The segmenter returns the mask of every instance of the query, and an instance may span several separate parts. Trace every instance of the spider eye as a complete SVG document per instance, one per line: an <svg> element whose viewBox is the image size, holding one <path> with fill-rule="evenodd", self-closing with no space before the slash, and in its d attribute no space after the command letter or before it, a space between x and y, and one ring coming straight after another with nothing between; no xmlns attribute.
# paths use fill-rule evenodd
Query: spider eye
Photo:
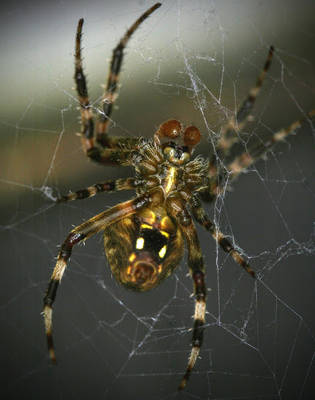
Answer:
<svg viewBox="0 0 315 400"><path fill-rule="evenodd" d="M175 120L169 120L161 124L157 132L157 135L161 137L165 137L172 138L172 139L176 138L180 135L182 128L182 127L179 121Z"/></svg>
<svg viewBox="0 0 315 400"><path fill-rule="evenodd" d="M201 136L199 129L193 126L192 126L185 128L184 137L184 142L186 146L190 147L194 146L198 143L199 143Z"/></svg>

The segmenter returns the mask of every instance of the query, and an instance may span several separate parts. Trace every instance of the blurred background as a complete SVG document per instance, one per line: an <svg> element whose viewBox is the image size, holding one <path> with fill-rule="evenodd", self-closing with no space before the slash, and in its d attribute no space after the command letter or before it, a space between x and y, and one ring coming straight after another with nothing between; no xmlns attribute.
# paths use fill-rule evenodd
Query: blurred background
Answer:
<svg viewBox="0 0 315 400"><path fill-rule="evenodd" d="M47 354L41 312L42 300L60 245L72 227L115 204L131 197L133 193L103 194L91 199L60 205L53 204L55 197L110 178L129 176L133 172L126 168L103 168L90 162L84 155L77 134L80 130L78 106L73 79L74 38L78 19L84 17L83 53L90 97L96 115L106 79L112 50L128 27L153 3L145 0L113 1L43 1L11 1L2 5L0 31L1 38L0 179L2 272L0 309L3 379L2 390L6 399L112 399L116 398L133 399L311 399L315 396L314 363L314 216L314 125L308 120L296 134L277 147L239 179L212 207L206 206L210 216L249 259L260 278L255 283L217 248L207 233L198 230L207 268L208 310L204 347L186 390L178 395L176 388L186 367L190 344L193 307L192 286L184 260L173 277L151 293L139 294L127 291L113 280L103 251L101 234L75 249L58 294L54 310L54 328L58 365L51 367ZM133 35L125 54L120 89L110 134L150 137L162 121L173 118L198 126L204 139L197 151L205 157L211 156L213 143L229 116L233 115L255 81L262 67L271 43L276 47L276 54L253 113L255 120L245 128L244 142L257 143L304 115L315 106L314 42L315 36L314 18L315 4L312 0L271 2L256 0L192 1L168 0Z"/></svg>

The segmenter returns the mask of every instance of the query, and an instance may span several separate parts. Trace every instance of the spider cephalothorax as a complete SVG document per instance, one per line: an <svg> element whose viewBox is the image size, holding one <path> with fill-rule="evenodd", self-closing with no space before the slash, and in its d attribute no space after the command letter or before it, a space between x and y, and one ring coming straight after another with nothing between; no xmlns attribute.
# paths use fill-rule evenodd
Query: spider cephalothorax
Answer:
<svg viewBox="0 0 315 400"><path fill-rule="evenodd" d="M82 66L81 39L83 19L78 20L75 54L75 80L81 112L81 134L83 149L91 160L104 165L133 166L135 170L135 177L106 181L59 198L57 202L62 202L91 197L98 193L119 190L134 190L137 197L108 209L71 230L61 247L44 300L44 316L48 347L51 360L56 362L52 333L52 307L58 288L71 254L73 246L86 240L95 234L103 230L105 252L113 274L120 283L129 288L139 291L145 291L155 287L173 272L182 259L185 244L188 250L188 268L193 281L195 301L195 309L191 352L186 370L178 389L184 388L197 359L203 339L206 305L205 268L194 220L206 229L223 249L247 272L254 278L255 274L244 258L210 220L203 208L200 200L213 201L223 189L226 175L231 182L243 171L250 166L277 142L283 140L296 129L300 127L304 119L296 121L284 129L279 130L265 144L259 143L252 152L248 150L230 155L232 147L239 142L239 132L250 119L250 114L271 61L274 49L270 47L266 62L254 88L250 92L237 113L222 128L211 158L206 160L199 156L192 158L194 147L199 143L201 135L197 127L191 126L184 128L178 120L169 120L160 125L151 141L138 138L109 136L107 132L113 107L123 56L123 51L130 37L140 24L162 4L157 3L149 9L131 26L114 50L107 85L101 104L103 110L98 116L95 133L93 115ZM311 119L315 114L314 109L306 116ZM223 166L221 160L228 160Z"/></svg>

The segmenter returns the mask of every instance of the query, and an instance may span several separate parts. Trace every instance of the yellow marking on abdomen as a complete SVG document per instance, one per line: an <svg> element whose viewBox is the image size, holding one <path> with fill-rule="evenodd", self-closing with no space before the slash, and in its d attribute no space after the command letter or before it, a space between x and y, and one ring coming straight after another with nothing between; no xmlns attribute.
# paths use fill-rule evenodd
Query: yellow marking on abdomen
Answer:
<svg viewBox="0 0 315 400"><path fill-rule="evenodd" d="M136 242L136 249L140 250L143 249L144 245L144 238L140 237L139 237Z"/></svg>
<svg viewBox="0 0 315 400"><path fill-rule="evenodd" d="M134 253L132 253L129 258L129 261L132 262L135 260L136 256L136 254Z"/></svg>
<svg viewBox="0 0 315 400"><path fill-rule="evenodd" d="M167 246L165 245L160 249L159 253L159 257L162 258L164 258L165 255L167 250Z"/></svg>
<svg viewBox="0 0 315 400"><path fill-rule="evenodd" d="M140 228L143 229L152 229L154 228L150 225L146 224L141 224Z"/></svg>
<svg viewBox="0 0 315 400"><path fill-rule="evenodd" d="M169 238L169 236L170 236L168 232L164 231L160 231L161 234L167 238Z"/></svg>

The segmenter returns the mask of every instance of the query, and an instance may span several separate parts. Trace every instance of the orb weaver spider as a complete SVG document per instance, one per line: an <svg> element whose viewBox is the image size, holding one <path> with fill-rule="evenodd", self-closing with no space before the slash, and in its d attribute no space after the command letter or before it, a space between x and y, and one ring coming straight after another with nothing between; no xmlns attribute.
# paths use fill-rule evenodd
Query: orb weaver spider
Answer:
<svg viewBox="0 0 315 400"><path fill-rule="evenodd" d="M244 151L226 164L219 162L230 154L232 146L240 141L237 134L251 118L250 113L270 65L274 50L271 46L263 69L256 83L234 117L222 128L213 156L208 160L201 157L192 158L192 152L201 139L201 132L194 126L183 127L178 120L169 120L161 124L151 140L134 137L114 137L107 134L118 84L118 80L123 58L123 52L129 39L141 23L162 4L156 3L143 14L127 31L113 51L107 85L101 102L103 110L98 116L95 136L93 115L82 65L81 42L83 19L78 20L75 51L75 80L81 114L81 133L83 150L91 160L104 165L133 166L135 170L135 177L106 181L58 198L56 202L64 202L91 197L98 193L132 189L136 191L136 198L117 205L99 214L71 230L61 247L44 300L44 320L50 360L55 363L56 359L52 335L52 308L58 288L71 254L73 246L83 242L100 231L104 231L104 248L113 275L125 287L138 291L147 291L159 285L162 281L173 273L183 256L185 242L188 249L188 265L194 288L195 306L191 351L186 369L178 389L185 387L199 354L203 339L206 308L206 296L205 271L202 254L193 219L209 232L221 248L226 252L250 275L255 279L255 274L247 261L208 217L201 204L201 200L211 202L222 192L227 176L232 181L243 171L254 163L276 143L283 140L303 123L305 119L301 119L278 131L263 145L259 144L251 153ZM311 119L315 114L313 109L306 117Z"/></svg>

